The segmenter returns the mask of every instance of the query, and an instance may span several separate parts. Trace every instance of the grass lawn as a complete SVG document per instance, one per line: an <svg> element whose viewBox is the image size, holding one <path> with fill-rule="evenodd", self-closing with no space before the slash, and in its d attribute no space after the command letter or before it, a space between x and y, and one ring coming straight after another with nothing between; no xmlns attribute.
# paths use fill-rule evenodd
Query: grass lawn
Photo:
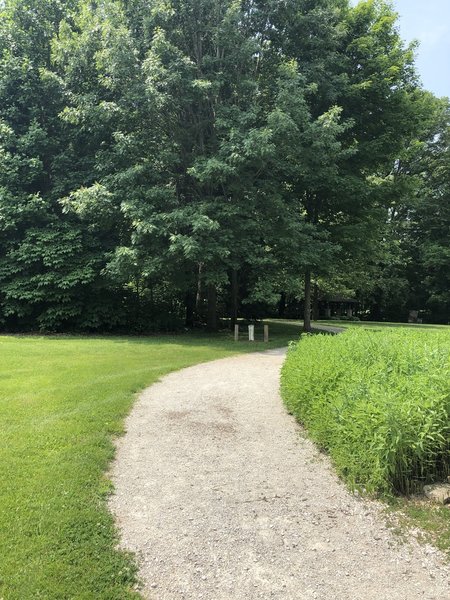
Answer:
<svg viewBox="0 0 450 600"><path fill-rule="evenodd" d="M0 336L0 417L1 423L0 452L1 477L0 494L0 600L63 600L67 599L94 600L122 600L138 597L132 590L134 567L131 558L115 550L116 532L105 502L111 487L105 473L113 456L113 438L122 432L124 418L130 409L136 393L167 373L190 365L239 353L286 345L289 340L298 337L299 325L277 324L271 326L271 343L241 341L236 344L228 334L139 338L115 337L64 337ZM257 331L257 339L262 337L262 326Z"/></svg>
<svg viewBox="0 0 450 600"><path fill-rule="evenodd" d="M133 558L115 550L116 532L106 505L110 485L105 473L113 456L113 438L122 432L124 418L131 408L136 393L167 373L193 364L246 352L282 346L298 337L301 323L297 321L270 321L270 343L240 341L236 345L229 334L164 336L144 338L123 337L23 336L0 336L0 417L1 421L0 452L1 477L0 494L0 600L7 600L125 600L139 597L131 590L135 579ZM403 509L412 521L430 531L442 546L450 546L450 512L448 508L432 510L408 503ZM262 339L262 326L256 326L256 339ZM361 325L343 322L345 326Z"/></svg>
<svg viewBox="0 0 450 600"><path fill-rule="evenodd" d="M369 321L325 320L312 321L311 326L313 329L315 324L333 327L350 328L360 328L372 330L386 328L399 328L422 329L431 330L429 329L447 330L450 334L450 325L430 324L413 324L403 323L381 322ZM275 325L276 326L287 325L303 327L303 321L288 319L270 319L266 321Z"/></svg>
<svg viewBox="0 0 450 600"><path fill-rule="evenodd" d="M413 329L445 329L450 332L450 325L428 324L413 324L403 323L381 322L359 321L350 321L342 320L344 321L332 320L320 320L316 322L321 325L327 325L337 327L354 327L368 329L393 328L405 327Z"/></svg>

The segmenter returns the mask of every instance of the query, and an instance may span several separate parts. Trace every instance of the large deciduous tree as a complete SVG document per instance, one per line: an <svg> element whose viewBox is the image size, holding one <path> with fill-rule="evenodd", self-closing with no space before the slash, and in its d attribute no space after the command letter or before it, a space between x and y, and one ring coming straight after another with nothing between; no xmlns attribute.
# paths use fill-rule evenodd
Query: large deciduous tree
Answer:
<svg viewBox="0 0 450 600"><path fill-rule="evenodd" d="M396 26L396 16L387 2L370 0L352 8L346 0L289 0L285 2L250 0L69 0L7 0L0 16L0 297L3 319L10 326L48 329L126 327L140 330L173 325L183 314L189 326L204 319L211 330L218 327L218 314L227 311L234 323L240 303L245 313L253 317L261 307L274 306L283 292L301 296L299 281L304 283L305 329L310 329L311 282L330 288L338 281L348 287L363 281L366 295L375 297L375 282L403 282L414 288L414 277L401 271L400 258L416 249L420 256L414 262L429 273L422 286L429 306L445 306L445 226L445 186L448 133L443 123L435 137L423 135L426 102L416 80L413 64L414 48L403 45ZM391 203L396 196L403 207L402 229L397 228ZM439 218L425 218L439 202ZM421 153L412 155L415 138L420 139ZM354 273L375 273L371 281ZM391 268L381 270L384 260Z"/></svg>

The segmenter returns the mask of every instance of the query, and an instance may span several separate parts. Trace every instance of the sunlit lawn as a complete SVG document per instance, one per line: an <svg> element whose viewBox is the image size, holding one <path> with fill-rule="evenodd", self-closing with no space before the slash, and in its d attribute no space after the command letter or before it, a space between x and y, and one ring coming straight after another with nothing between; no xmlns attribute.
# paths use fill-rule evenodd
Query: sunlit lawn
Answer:
<svg viewBox="0 0 450 600"><path fill-rule="evenodd" d="M301 323L297 321L270 321L270 344L245 342L246 329L241 326L241 340L236 344L229 334L168 336L144 338L122 337L55 337L0 336L0 417L1 421L0 454L1 479L0 492L0 600L65 599L124 600L138 596L133 590L134 560L115 549L116 531L106 505L110 484L105 474L113 455L113 438L122 432L124 418L129 411L137 392L167 373L190 365L239 353L284 346L292 339L298 338ZM262 340L262 324L256 327L256 340ZM434 513L431 528L438 522Z"/></svg>
<svg viewBox="0 0 450 600"><path fill-rule="evenodd" d="M0 450L1 481L0 490L0 598L6 600L63 599L122 600L133 598L134 566L132 560L115 550L116 534L105 501L111 487L104 474L113 455L113 438L122 431L123 422L137 392L167 373L196 363L228 356L236 353L282 346L299 334L298 326L278 325L272 327L270 344L244 342L235 343L228 334L145 338L41 337L0 336L0 413L1 427ZM258 339L262 338L262 328L257 328Z"/></svg>
<svg viewBox="0 0 450 600"><path fill-rule="evenodd" d="M450 325L430 324L419 324L399 323L387 322L365 321L331 320L320 320L312 322L312 328L316 325L344 328L354 328L352 327L367 329L398 328L425 329L431 329L448 330L450 334ZM283 324L292 326L296 325L300 327L304 324L301 320L287 319L269 319L267 322L280 325Z"/></svg>
<svg viewBox="0 0 450 600"><path fill-rule="evenodd" d="M367 329L392 328L396 328L403 327L415 329L446 329L450 332L450 325L428 324L415 324L403 323L381 322L359 321L320 320L316 322L321 325L327 325L337 327L355 327Z"/></svg>

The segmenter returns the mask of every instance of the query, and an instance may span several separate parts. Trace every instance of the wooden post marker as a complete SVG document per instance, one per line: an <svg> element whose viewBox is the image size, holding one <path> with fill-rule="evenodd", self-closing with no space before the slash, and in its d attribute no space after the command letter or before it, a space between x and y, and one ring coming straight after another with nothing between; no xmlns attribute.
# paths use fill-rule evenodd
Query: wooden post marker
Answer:
<svg viewBox="0 0 450 600"><path fill-rule="evenodd" d="M264 341L265 343L269 342L269 327L268 325L264 325Z"/></svg>
<svg viewBox="0 0 450 600"><path fill-rule="evenodd" d="M239 341L239 326L237 323L234 328L234 341L237 342Z"/></svg>
<svg viewBox="0 0 450 600"><path fill-rule="evenodd" d="M249 337L249 341L254 341L254 325L249 325L248 328Z"/></svg>

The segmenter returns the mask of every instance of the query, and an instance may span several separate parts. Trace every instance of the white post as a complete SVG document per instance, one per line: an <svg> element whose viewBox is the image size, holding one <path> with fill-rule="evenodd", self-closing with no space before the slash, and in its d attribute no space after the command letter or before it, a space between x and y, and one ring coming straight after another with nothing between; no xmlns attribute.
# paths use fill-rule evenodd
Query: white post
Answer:
<svg viewBox="0 0 450 600"><path fill-rule="evenodd" d="M269 325L264 325L264 341L265 343L269 342Z"/></svg>
<svg viewBox="0 0 450 600"><path fill-rule="evenodd" d="M239 326L237 323L234 328L234 338L235 342L238 342L239 340Z"/></svg>
<svg viewBox="0 0 450 600"><path fill-rule="evenodd" d="M249 341L254 341L254 325L249 325L248 327L249 337Z"/></svg>

